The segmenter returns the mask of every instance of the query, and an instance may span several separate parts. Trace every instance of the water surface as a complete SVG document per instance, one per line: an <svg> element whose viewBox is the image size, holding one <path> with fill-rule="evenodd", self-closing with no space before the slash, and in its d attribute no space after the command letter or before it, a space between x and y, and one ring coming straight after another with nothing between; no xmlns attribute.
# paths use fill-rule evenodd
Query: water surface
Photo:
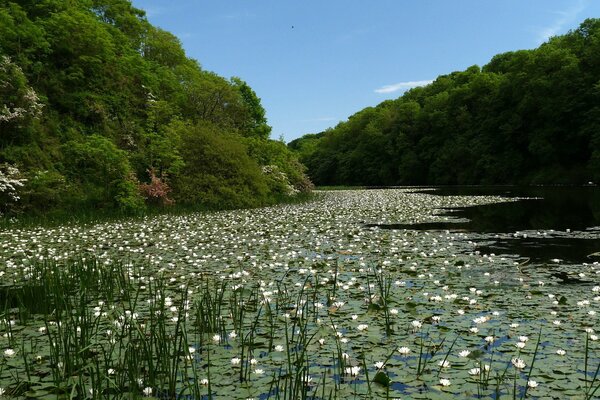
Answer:
<svg viewBox="0 0 600 400"><path fill-rule="evenodd" d="M440 196L471 196L492 195L504 197L512 201L468 207L453 208L438 210L437 215L450 217L450 221L412 224L399 224L379 225L384 229L447 230L484 234L475 241L479 243L476 250L485 253L517 255L537 263L559 262L572 263L592 262L600 259L600 188L596 186L574 187L560 187L456 186L423 189L419 192Z"/></svg>

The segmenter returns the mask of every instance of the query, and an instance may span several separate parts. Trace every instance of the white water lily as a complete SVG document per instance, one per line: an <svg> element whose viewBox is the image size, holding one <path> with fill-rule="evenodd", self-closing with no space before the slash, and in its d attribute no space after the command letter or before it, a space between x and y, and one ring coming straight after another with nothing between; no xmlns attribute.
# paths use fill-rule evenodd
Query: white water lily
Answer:
<svg viewBox="0 0 600 400"><path fill-rule="evenodd" d="M459 352L459 356L464 358L469 356L472 353L468 350L461 350L463 351Z"/></svg>
<svg viewBox="0 0 600 400"><path fill-rule="evenodd" d="M527 385L528 387L534 389L532 388L536 388L540 385L534 380L528 380Z"/></svg>

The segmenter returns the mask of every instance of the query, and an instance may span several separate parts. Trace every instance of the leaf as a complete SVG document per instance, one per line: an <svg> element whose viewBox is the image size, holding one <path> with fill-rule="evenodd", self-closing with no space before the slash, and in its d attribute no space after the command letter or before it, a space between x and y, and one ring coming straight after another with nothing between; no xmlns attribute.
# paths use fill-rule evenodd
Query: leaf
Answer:
<svg viewBox="0 0 600 400"><path fill-rule="evenodd" d="M387 387L390 385L391 380L387 374L382 371L378 371L372 381L381 385Z"/></svg>

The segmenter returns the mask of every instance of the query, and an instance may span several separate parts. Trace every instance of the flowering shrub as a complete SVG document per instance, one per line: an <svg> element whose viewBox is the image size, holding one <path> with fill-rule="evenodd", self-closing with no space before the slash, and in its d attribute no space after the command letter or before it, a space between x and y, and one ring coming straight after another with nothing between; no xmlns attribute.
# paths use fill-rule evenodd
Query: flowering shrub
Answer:
<svg viewBox="0 0 600 400"><path fill-rule="evenodd" d="M40 116L43 105L40 100L37 94L32 88L27 86L25 77L20 67L12 62L8 56L2 56L0 59L0 100L2 104L0 107L0 123L13 122L19 122L28 118L36 118Z"/></svg>
<svg viewBox="0 0 600 400"><path fill-rule="evenodd" d="M15 167L9 164L0 164L0 215L1 215L11 208L20 198L18 194L19 188L24 186L25 178L21 178L19 170Z"/></svg>
<svg viewBox="0 0 600 400"><path fill-rule="evenodd" d="M267 165L262 167L262 171L264 175L268 178L268 182L270 187L273 192L278 193L284 194L289 196L293 196L299 193L299 192L290 182L285 172L281 171L278 166L274 165Z"/></svg>
<svg viewBox="0 0 600 400"><path fill-rule="evenodd" d="M172 205L175 201L167 196L171 191L171 189L166 182L166 176L163 172L159 178L156 174L154 169L147 170L151 180L150 183L143 183L139 185L140 192L145 199L153 203L157 203L161 205Z"/></svg>

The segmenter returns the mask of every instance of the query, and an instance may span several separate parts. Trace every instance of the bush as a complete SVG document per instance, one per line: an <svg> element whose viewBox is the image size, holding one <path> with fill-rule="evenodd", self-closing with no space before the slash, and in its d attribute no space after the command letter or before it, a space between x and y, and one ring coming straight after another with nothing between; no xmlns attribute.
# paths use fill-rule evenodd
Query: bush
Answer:
<svg viewBox="0 0 600 400"><path fill-rule="evenodd" d="M238 135L224 133L210 123L203 123L193 126L179 123L174 129L178 131L180 139L180 147L179 151L185 164L180 174L172 179L175 199L178 203L196 206L200 205L212 208L228 208L257 206L266 203L269 199L269 193L266 180L257 163L248 156L247 149L239 140Z"/></svg>
<svg viewBox="0 0 600 400"><path fill-rule="evenodd" d="M126 152L117 148L109 139L98 135L93 135L76 141L70 141L63 146L64 163L65 169L64 173L68 180L73 186L71 190L71 200L74 206L84 206L106 208L117 208L128 213L135 213L144 209L144 202L137 189L137 181L128 161Z"/></svg>

